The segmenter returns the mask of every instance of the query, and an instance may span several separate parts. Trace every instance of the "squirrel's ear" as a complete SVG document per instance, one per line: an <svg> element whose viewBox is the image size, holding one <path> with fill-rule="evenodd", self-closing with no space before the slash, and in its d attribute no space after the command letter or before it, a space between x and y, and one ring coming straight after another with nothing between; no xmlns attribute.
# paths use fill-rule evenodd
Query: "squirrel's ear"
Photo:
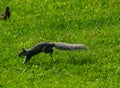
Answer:
<svg viewBox="0 0 120 88"><path fill-rule="evenodd" d="M26 51L24 47L22 50L22 51Z"/></svg>

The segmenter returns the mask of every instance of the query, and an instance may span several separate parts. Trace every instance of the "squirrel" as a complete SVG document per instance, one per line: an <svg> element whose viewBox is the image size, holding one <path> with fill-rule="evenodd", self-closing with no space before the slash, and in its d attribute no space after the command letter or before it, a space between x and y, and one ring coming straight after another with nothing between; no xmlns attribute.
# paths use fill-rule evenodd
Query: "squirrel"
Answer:
<svg viewBox="0 0 120 88"><path fill-rule="evenodd" d="M1 19L5 20L6 19L10 17L10 8L7 6L5 10L1 16Z"/></svg>
<svg viewBox="0 0 120 88"><path fill-rule="evenodd" d="M23 48L22 50L18 55L19 57L23 56L27 56L26 57L23 62L23 64L24 64L30 60L32 56L36 55L37 54L42 52L47 53L51 54L50 55L50 57L52 57L53 51L53 47L57 48L55 49L64 50L88 50L88 47L86 45L82 44L72 44L60 42L40 42L40 43L34 46L33 48L26 50Z"/></svg>

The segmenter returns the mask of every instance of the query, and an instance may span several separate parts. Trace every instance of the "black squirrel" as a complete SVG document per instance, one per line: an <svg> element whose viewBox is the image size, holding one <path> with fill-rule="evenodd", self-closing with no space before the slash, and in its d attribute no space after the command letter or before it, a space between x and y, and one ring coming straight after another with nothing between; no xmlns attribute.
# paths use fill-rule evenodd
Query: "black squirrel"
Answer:
<svg viewBox="0 0 120 88"><path fill-rule="evenodd" d="M37 54L41 52L48 53L49 53L52 58L53 48L54 46L56 49L65 50L88 50L88 47L86 45L82 44L71 44L59 42L55 43L56 42L40 42L40 43L36 45L32 48L28 50L23 49L19 54L18 56L21 57L22 56L26 56L26 57L23 62L23 64L24 64L29 61L32 56Z"/></svg>
<svg viewBox="0 0 120 88"><path fill-rule="evenodd" d="M4 12L2 13L1 18L2 19L4 20L10 17L10 8L7 6Z"/></svg>

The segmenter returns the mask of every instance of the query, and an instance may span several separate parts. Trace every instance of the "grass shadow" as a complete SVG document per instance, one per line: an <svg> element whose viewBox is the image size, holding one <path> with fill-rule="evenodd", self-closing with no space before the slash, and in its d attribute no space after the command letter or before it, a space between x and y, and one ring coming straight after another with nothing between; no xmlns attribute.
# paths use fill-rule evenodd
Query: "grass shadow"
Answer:
<svg viewBox="0 0 120 88"><path fill-rule="evenodd" d="M82 56L81 58L79 57L78 59L78 56L74 57L71 57L71 58L67 60L67 63L71 64L78 65L90 64L94 64L95 62L91 57L90 59L90 55L85 55L87 56Z"/></svg>

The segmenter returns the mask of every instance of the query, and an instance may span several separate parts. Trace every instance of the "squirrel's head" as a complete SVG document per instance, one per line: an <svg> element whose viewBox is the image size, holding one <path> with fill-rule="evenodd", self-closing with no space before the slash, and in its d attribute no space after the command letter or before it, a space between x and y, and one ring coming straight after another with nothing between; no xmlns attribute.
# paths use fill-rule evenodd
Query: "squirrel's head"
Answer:
<svg viewBox="0 0 120 88"><path fill-rule="evenodd" d="M25 51L24 47L18 55L20 57L26 55L26 49Z"/></svg>

